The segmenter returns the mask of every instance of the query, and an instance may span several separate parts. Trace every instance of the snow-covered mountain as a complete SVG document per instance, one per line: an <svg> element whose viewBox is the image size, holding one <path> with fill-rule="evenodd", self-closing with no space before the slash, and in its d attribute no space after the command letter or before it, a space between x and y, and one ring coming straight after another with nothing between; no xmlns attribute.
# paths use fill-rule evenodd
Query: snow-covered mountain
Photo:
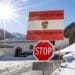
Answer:
<svg viewBox="0 0 75 75"><path fill-rule="evenodd" d="M26 38L27 37L23 34L19 33L14 32L16 33L10 33L9 31L2 29L0 29L0 40L8 39L6 40L10 39L9 40L11 39L16 40L25 40Z"/></svg>
<svg viewBox="0 0 75 75"><path fill-rule="evenodd" d="M26 35L19 33L12 33L13 36L18 37L24 37Z"/></svg>
<svg viewBox="0 0 75 75"><path fill-rule="evenodd" d="M0 29L0 40L11 38L15 37L9 32L3 29Z"/></svg>
<svg viewBox="0 0 75 75"><path fill-rule="evenodd" d="M15 37L12 39L19 40L25 40L26 38L27 37L23 34L19 33L13 33L11 34Z"/></svg>

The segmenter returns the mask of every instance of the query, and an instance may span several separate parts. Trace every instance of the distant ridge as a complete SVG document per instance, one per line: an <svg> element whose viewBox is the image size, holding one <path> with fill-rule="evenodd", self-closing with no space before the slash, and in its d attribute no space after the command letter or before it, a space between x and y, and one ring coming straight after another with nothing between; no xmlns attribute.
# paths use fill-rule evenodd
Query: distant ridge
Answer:
<svg viewBox="0 0 75 75"><path fill-rule="evenodd" d="M14 36L9 32L3 29L0 29L0 40L8 39L9 38L13 38Z"/></svg>

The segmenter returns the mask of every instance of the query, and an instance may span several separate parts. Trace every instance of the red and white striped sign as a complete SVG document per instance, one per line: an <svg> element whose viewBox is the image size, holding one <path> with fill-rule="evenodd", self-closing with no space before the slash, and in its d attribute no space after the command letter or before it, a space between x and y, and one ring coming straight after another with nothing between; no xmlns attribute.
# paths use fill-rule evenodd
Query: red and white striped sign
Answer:
<svg viewBox="0 0 75 75"><path fill-rule="evenodd" d="M57 10L53 11L44 11L30 12L29 15L29 21L27 35L27 40L59 40L64 38L64 26L63 28L64 24L64 11L62 10Z"/></svg>

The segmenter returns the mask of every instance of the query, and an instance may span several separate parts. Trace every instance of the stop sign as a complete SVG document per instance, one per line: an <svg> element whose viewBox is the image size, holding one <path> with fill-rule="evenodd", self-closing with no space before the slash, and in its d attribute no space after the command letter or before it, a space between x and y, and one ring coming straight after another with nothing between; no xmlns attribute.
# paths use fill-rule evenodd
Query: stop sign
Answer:
<svg viewBox="0 0 75 75"><path fill-rule="evenodd" d="M36 59L41 60L48 60L52 58L53 54L53 45L48 41L39 41L38 43L34 45L33 55Z"/></svg>

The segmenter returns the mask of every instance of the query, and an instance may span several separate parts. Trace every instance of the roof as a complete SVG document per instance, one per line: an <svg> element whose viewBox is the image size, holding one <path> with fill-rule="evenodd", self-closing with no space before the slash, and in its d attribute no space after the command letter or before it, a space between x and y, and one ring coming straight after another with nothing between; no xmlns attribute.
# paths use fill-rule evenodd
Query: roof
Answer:
<svg viewBox="0 0 75 75"><path fill-rule="evenodd" d="M37 40L15 40L8 39L4 40L0 40L0 43L9 43L20 42L20 43L23 42L21 43L26 42L37 42Z"/></svg>

